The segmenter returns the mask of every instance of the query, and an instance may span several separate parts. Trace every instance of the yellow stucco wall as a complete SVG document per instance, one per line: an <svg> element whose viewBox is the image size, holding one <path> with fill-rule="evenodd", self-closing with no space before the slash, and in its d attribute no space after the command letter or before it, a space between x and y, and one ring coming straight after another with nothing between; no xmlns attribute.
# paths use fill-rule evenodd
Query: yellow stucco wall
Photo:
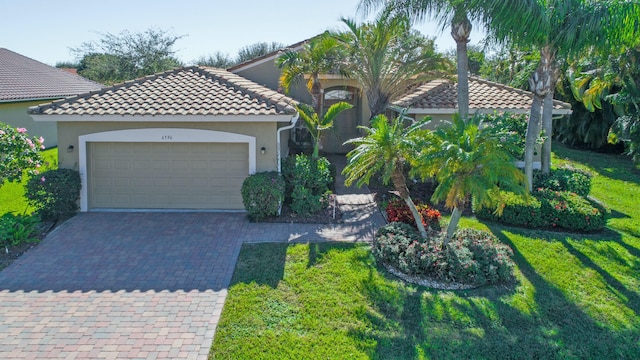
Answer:
<svg viewBox="0 0 640 360"><path fill-rule="evenodd" d="M6 103L0 103L0 122L8 124L13 127L26 127L28 135L37 137L42 136L45 140L44 145L48 148L53 147L57 145L57 128L55 123L48 123L36 122L28 115L27 110L30 106L34 106L46 102L42 100L40 101L10 102Z"/></svg>
<svg viewBox="0 0 640 360"><path fill-rule="evenodd" d="M118 130L153 128L179 128L211 130L248 135L256 138L256 172L277 170L276 151L277 140L276 135L277 122L247 122L225 123L199 122L182 122L178 123L164 122L58 122L58 140L59 146L58 159L60 168L79 169L79 150L78 136L94 133ZM71 153L66 150L71 145L75 148ZM264 155L259 151L263 146L266 150Z"/></svg>

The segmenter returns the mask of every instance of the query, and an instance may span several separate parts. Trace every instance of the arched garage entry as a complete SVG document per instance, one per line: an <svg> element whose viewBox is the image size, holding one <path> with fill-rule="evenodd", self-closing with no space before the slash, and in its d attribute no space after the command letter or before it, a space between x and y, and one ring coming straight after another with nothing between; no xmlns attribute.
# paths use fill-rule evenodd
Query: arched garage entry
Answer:
<svg viewBox="0 0 640 360"><path fill-rule="evenodd" d="M162 128L149 128L112 131L88 134L79 137L79 167L82 181L81 200L81 211L101 209L191 209L242 210L243 206L240 191L242 180L256 171L256 137L234 133L196 129Z"/></svg>

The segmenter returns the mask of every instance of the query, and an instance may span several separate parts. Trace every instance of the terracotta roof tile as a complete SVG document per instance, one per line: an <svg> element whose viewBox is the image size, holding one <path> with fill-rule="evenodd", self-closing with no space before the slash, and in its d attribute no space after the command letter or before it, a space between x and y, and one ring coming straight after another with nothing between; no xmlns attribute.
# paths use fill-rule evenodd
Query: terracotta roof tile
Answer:
<svg viewBox="0 0 640 360"><path fill-rule="evenodd" d="M153 116L158 115L263 115L294 114L295 110L291 104L296 102L291 98L222 69L192 66L173 70L118 84L102 90L83 94L29 109L30 114L61 115L101 115L105 114Z"/></svg>
<svg viewBox="0 0 640 360"><path fill-rule="evenodd" d="M501 84L477 78L469 77L469 104L470 112L495 110L512 111L530 111L533 93ZM428 82L418 87L413 91L393 103L394 106L416 109L457 109L457 89L456 84L442 79ZM571 105L554 99L554 109L571 110Z"/></svg>
<svg viewBox="0 0 640 360"><path fill-rule="evenodd" d="M65 71L45 64L0 47L0 101L61 98L103 88L102 85Z"/></svg>

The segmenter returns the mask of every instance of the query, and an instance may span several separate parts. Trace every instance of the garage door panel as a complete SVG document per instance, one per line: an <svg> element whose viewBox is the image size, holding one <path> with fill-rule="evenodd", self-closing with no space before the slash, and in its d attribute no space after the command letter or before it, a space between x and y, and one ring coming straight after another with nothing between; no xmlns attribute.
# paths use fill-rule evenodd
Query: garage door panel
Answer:
<svg viewBox="0 0 640 360"><path fill-rule="evenodd" d="M241 185L248 173L248 145L244 143L193 143L89 143L89 167L88 171L89 187L89 208L130 208L243 209L240 191Z"/></svg>

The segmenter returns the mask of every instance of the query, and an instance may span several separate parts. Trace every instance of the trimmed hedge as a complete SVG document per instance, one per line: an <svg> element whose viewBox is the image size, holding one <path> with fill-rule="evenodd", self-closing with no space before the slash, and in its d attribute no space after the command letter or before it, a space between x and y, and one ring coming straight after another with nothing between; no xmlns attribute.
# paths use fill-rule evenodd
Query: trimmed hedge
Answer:
<svg viewBox="0 0 640 360"><path fill-rule="evenodd" d="M415 276L421 276L441 282L452 282L477 286L512 281L514 264L511 258L513 252L509 247L503 244L492 234L474 229L464 229L458 230L447 247L443 249L442 242L444 234L435 232L432 239L422 239L410 225L396 222L384 226L377 231L373 245L372 251L377 260L394 267L404 273Z"/></svg>
<svg viewBox="0 0 640 360"><path fill-rule="evenodd" d="M283 178L276 172L262 172L251 175L244 180L241 191L244 205L248 213L251 220L258 221L271 216L277 216L284 199L285 183Z"/></svg>
<svg viewBox="0 0 640 360"><path fill-rule="evenodd" d="M387 218L389 222L399 222L411 225L411 226L416 227L413 215L404 201L398 198L394 198L387 203L386 210ZM425 228L431 228L432 230L439 231L441 230L440 219L441 221L441 215L439 211L430 207L426 204L416 202L415 205L422 217L422 221Z"/></svg>
<svg viewBox="0 0 640 360"><path fill-rule="evenodd" d="M565 167L551 170L549 174L544 174L540 172L534 173L533 189L537 189L542 188L557 191L566 191L573 192L583 197L587 197L590 193L592 182L592 174L586 171L569 167Z"/></svg>
<svg viewBox="0 0 640 360"><path fill-rule="evenodd" d="M485 209L476 210L476 216L481 219L490 220L512 225L523 226L531 228L558 228L573 231L588 232L599 231L605 228L609 212L603 205L594 200L582 197L573 192L563 191L555 191L547 189L539 189L531 193L532 197L528 200L511 193L500 193L506 205L501 216L494 214L491 210Z"/></svg>

